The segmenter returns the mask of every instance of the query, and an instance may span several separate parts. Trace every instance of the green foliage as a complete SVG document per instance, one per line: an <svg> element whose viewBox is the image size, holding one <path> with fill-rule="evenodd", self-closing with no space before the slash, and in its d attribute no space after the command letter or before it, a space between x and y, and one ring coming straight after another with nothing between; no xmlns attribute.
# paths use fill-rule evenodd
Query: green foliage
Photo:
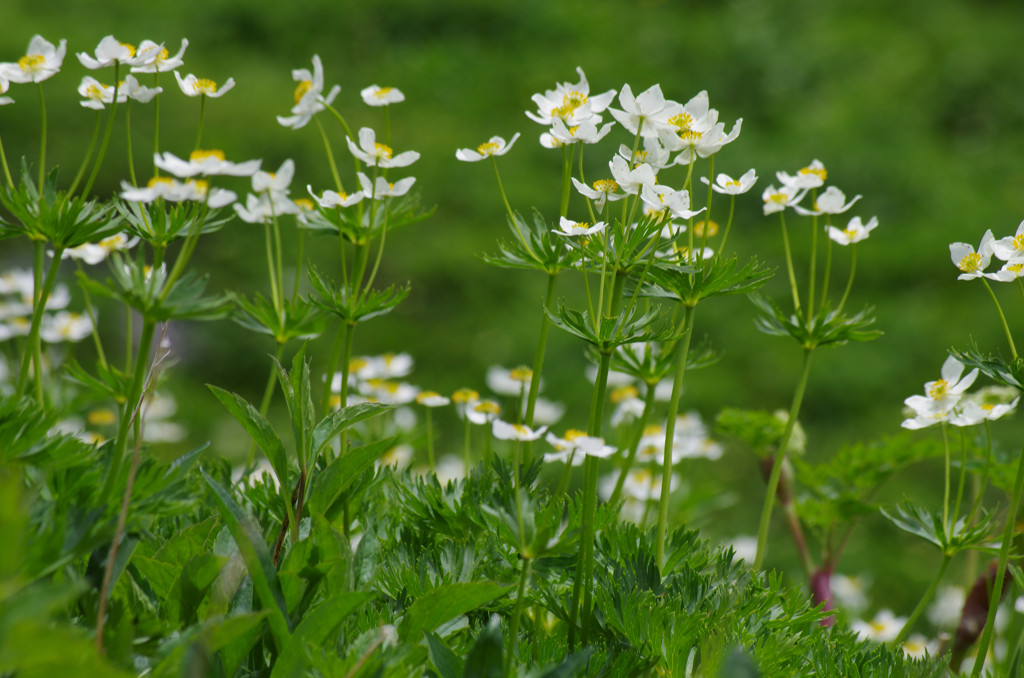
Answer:
<svg viewBox="0 0 1024 678"><path fill-rule="evenodd" d="M755 322L758 329L767 334L777 336L789 336L798 342L807 351L823 345L841 345L852 341L857 342L870 341L882 335L881 331L871 328L875 321L872 308L866 308L853 315L848 315L837 309L831 309L825 306L805 322L790 314L785 313L782 309L769 299L759 294L751 294L750 298L761 311Z"/></svg>

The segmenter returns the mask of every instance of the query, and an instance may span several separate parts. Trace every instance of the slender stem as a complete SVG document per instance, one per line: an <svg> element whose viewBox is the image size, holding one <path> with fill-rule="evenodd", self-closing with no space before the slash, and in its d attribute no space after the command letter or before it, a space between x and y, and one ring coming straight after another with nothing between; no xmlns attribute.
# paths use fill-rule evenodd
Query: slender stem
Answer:
<svg viewBox="0 0 1024 678"><path fill-rule="evenodd" d="M967 445L965 431L961 429L961 438L960 473L956 497L952 517L950 532L951 536L954 531L954 527L960 514L962 505L966 481L967 471Z"/></svg>
<svg viewBox="0 0 1024 678"><path fill-rule="evenodd" d="M38 184L40 195L43 195L43 186L45 178L46 157L47 147L47 114L46 110L45 99L41 82L37 82L37 87L40 103L41 119L40 150Z"/></svg>
<svg viewBox="0 0 1024 678"><path fill-rule="evenodd" d="M266 257L268 268L268 276L270 281L272 302L275 310L275 314L280 317L282 309L281 293L276 282L278 277L275 272L275 261L271 222L269 221L264 224Z"/></svg>
<svg viewBox="0 0 1024 678"><path fill-rule="evenodd" d="M91 296L86 288L82 285L83 299L85 303L86 311L92 326L92 335L98 358L100 364L105 370L107 367L107 363L103 347L99 336L98 325L95 311L91 302ZM84 275L83 267L80 260L76 260L76 267L80 275Z"/></svg>
<svg viewBox="0 0 1024 678"><path fill-rule="evenodd" d="M942 421L940 424L944 449L945 468L944 473L943 512L943 516L942 521L944 537L948 539L952 532L949 520L950 477L950 452L946 422Z"/></svg>
<svg viewBox="0 0 1024 678"><path fill-rule="evenodd" d="M842 297L836 310L839 311L844 307L852 287L856 270L857 258L857 254L856 243L851 243L851 266L849 278Z"/></svg>
<svg viewBox="0 0 1024 678"><path fill-rule="evenodd" d="M464 466L468 477L471 466L471 423L464 411L463 415L464 421L464 447L463 451L464 461Z"/></svg>
<svg viewBox="0 0 1024 678"><path fill-rule="evenodd" d="M126 147L128 160L129 176L133 185L138 185L134 165L131 128L131 114L130 116L131 107L130 100L126 101L125 111L126 121L125 125L126 133Z"/></svg>
<svg viewBox="0 0 1024 678"><path fill-rule="evenodd" d="M204 122L206 98L207 98L205 94L200 94L200 109L199 118L196 141L195 143L194 150L199 150L201 146Z"/></svg>
<svg viewBox="0 0 1024 678"><path fill-rule="evenodd" d="M665 545L668 520L669 498L671 492L672 460L674 445L674 432L684 380L694 323L695 306L686 304L681 329L683 343L676 348L675 371L665 429L665 442L663 451L661 487L656 535L656 563L660 570L664 565Z"/></svg>
<svg viewBox="0 0 1024 678"><path fill-rule="evenodd" d="M563 146L563 167L561 187L561 196L559 213L561 217L566 217L568 212L568 205L570 196L572 157L577 144Z"/></svg>
<svg viewBox="0 0 1024 678"><path fill-rule="evenodd" d="M789 443L798 418L810 371L811 357L814 349L805 347L804 354L803 368L796 388L786 424L773 464L760 521L757 550L753 566L755 570L760 569L765 556L771 515L782 471L786 458Z"/></svg>
<svg viewBox="0 0 1024 678"><path fill-rule="evenodd" d="M637 455L640 441L646 428L650 413L654 405L656 388L656 384L648 384L647 390L644 401L644 407L637 424L635 432L630 444L628 453L623 466L620 471L615 487L608 501L609 505L615 505L621 496L625 481L631 469Z"/></svg>
<svg viewBox="0 0 1024 678"><path fill-rule="evenodd" d="M938 571L915 608L903 626L898 635L892 643L894 647L900 647L906 639L914 624L931 602L951 559L951 555L944 554Z"/></svg>
<svg viewBox="0 0 1024 678"><path fill-rule="evenodd" d="M787 229L783 212L779 212L781 228L788 274L795 311L798 317L801 317L801 309L798 291L793 264L793 262Z"/></svg>
<svg viewBox="0 0 1024 678"><path fill-rule="evenodd" d="M153 177L159 176L159 169L156 165L155 160L159 152L160 120L160 95L158 94L154 99L154 123L153 146ZM159 87L159 70L154 72L154 88Z"/></svg>
<svg viewBox="0 0 1024 678"><path fill-rule="evenodd" d="M996 574L991 592L987 617L982 636L979 642L977 657L970 678L979 678L982 669L994 631L994 624L997 608L1002 596L1002 589L1015 526L1020 508L1022 494L1024 494L1024 450L1017 460L1017 472L1001 541Z"/></svg>
<svg viewBox="0 0 1024 678"><path fill-rule="evenodd" d="M101 124L101 110L96 110L93 132L85 155L66 195L65 200L69 200L78 186L92 157L97 142L99 137L99 132Z"/></svg>
<svg viewBox="0 0 1024 678"><path fill-rule="evenodd" d="M285 344L279 341L275 356L275 361L271 366L267 382L261 400L259 412L261 415L266 416L270 406L277 381L277 373L276 364L282 360ZM251 440L247 456L247 468L252 468L256 445L255 440Z"/></svg>
<svg viewBox="0 0 1024 678"><path fill-rule="evenodd" d="M13 190L15 186L8 164L1 138L0 141L0 161L8 187Z"/></svg>
<svg viewBox="0 0 1024 678"><path fill-rule="evenodd" d="M828 300L832 263L832 241L829 237L825 239L826 251L825 269L822 278L822 285L819 306L819 311L824 309ZM829 226L826 222L826 228Z"/></svg>
<svg viewBox="0 0 1024 678"><path fill-rule="evenodd" d="M808 295L807 310L808 314L813 314L815 295L818 232L818 216L813 214L812 219L811 250L809 266L809 276Z"/></svg>
<svg viewBox="0 0 1024 678"><path fill-rule="evenodd" d="M331 350L328 362L328 367L325 374L324 387L322 392L321 405L322 416L325 416L330 410L330 399L332 382L338 366L343 347L344 338L343 327L339 327L335 334L335 338ZM343 319L341 322L344 327L348 325ZM346 403L342 402L340 406L344 407Z"/></svg>
<svg viewBox="0 0 1024 678"><path fill-rule="evenodd" d="M505 659L504 674L509 677L513 675L512 666L517 647L518 630L525 602L525 588L530 575L532 559L521 556L522 560L516 598L516 603L510 623L510 633L507 653Z"/></svg>
<svg viewBox="0 0 1024 678"><path fill-rule="evenodd" d="M82 193L84 199L91 191L105 157L112 131L117 109L118 90L119 86L118 73L120 64L115 62L114 69L114 88L113 99L105 128L101 145L91 173Z"/></svg>
<svg viewBox="0 0 1024 678"><path fill-rule="evenodd" d="M725 247L732 224L736 199L736 195L731 195L729 213L728 218L721 242L719 245L719 251L724 255L725 251Z"/></svg>
<svg viewBox="0 0 1024 678"><path fill-rule="evenodd" d="M536 402L539 392L540 377L546 350L546 346L550 325L547 314L544 309L550 310L554 295L557 273L549 271L543 309L541 315L541 326L539 332L538 343L533 364L529 391L527 399L525 418L525 425L529 427L533 426Z"/></svg>
<svg viewBox="0 0 1024 678"><path fill-rule="evenodd" d="M981 279L993 301L996 306L1006 337L1010 347L1012 357L1015 361L1018 356L1010 329L1005 316L996 296L990 285L983 276Z"/></svg>
<svg viewBox="0 0 1024 678"><path fill-rule="evenodd" d="M975 488L974 497L971 510L969 514L967 523L969 527L974 524L975 517L983 496L985 492L990 475L992 458L992 445L990 427L988 420L984 422L986 434L986 458L985 465L980 485Z"/></svg>
<svg viewBox="0 0 1024 678"><path fill-rule="evenodd" d="M33 313L26 353L23 355L16 394L21 395L26 388L30 362L34 364L34 388L39 406L43 407L42 360L40 334L41 324L46 304L52 291L64 248L57 246L44 281L42 277L45 254L45 241L34 241L34 264L35 278L33 306Z"/></svg>
<svg viewBox="0 0 1024 678"><path fill-rule="evenodd" d="M325 131L321 123L318 118L314 116L314 122L315 122L323 143L327 157L330 170L336 186L336 189L339 193L343 191L343 186L331 147Z"/></svg>
<svg viewBox="0 0 1024 678"><path fill-rule="evenodd" d="M428 463L429 469L431 473L435 473L435 463L432 420L432 408L428 407L426 409L426 431L427 441Z"/></svg>

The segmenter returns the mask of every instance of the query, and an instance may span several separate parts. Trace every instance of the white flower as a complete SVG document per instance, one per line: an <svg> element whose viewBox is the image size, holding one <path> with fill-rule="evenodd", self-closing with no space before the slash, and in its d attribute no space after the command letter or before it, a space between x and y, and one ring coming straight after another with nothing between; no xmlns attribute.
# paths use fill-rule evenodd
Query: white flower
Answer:
<svg viewBox="0 0 1024 678"><path fill-rule="evenodd" d="M530 98L537 106L537 113L526 112L526 116L543 125L552 126L555 120L560 120L569 127L585 122L598 124L599 114L605 110L614 98L616 92L612 90L591 97L589 86L583 70L577 66L576 70L581 79L577 84L565 83L558 83L554 90L548 90L541 94L535 94Z"/></svg>
<svg viewBox="0 0 1024 678"><path fill-rule="evenodd" d="M819 160L814 159L811 164L801 169L794 176L781 171L776 173L779 182L785 186L792 186L798 189L808 189L822 186L827 178L827 171L824 166Z"/></svg>
<svg viewBox="0 0 1024 678"><path fill-rule="evenodd" d="M79 103L84 107L100 110L114 101L115 90L113 86L103 84L90 76L84 76L77 91L85 99ZM162 92L162 88L151 88L141 85L130 73L120 84L117 89L117 103L124 103L129 99L144 103L148 103L158 94Z"/></svg>
<svg viewBox="0 0 1024 678"><path fill-rule="evenodd" d="M463 412L464 416L472 423L478 425L483 425L495 421L501 410L500 405L492 400L486 399L467 402Z"/></svg>
<svg viewBox="0 0 1024 678"><path fill-rule="evenodd" d="M634 152L632 148L624 144L620 144L617 155L623 158L631 166L635 168L641 164L650 165L656 172L670 165L670 153L659 141L656 137L648 137L643 139L643 148L639 148Z"/></svg>
<svg viewBox="0 0 1024 678"><path fill-rule="evenodd" d="M2 95L9 90L9 80L0 73L0 95ZM11 97L0 96L0 105L5 105L14 103L14 101Z"/></svg>
<svg viewBox="0 0 1024 678"><path fill-rule="evenodd" d="M856 620L851 623L851 629L862 638L881 643L889 642L896 638L906 621L906 617L896 617L889 609L881 609L870 622Z"/></svg>
<svg viewBox="0 0 1024 678"><path fill-rule="evenodd" d="M393 183L387 181L384 177L378 176L375 181L371 182L370 178L361 172L358 172L357 177L362 190L361 193L365 196L375 200L380 200L389 197L398 197L404 195L409 191L416 180L414 177L407 177Z"/></svg>
<svg viewBox="0 0 1024 678"><path fill-rule="evenodd" d="M217 150L194 150L187 161L180 158L169 152L155 155L155 163L157 167L180 178L188 178L200 175L252 176L260 168L261 160L253 160L237 163L226 161L223 151Z"/></svg>
<svg viewBox="0 0 1024 678"><path fill-rule="evenodd" d="M970 245L960 242L950 244L949 248L952 261L962 273L958 276L958 280L968 280L982 276L984 269L988 266L993 252L992 248L994 239L991 230L987 230L983 236L977 251Z"/></svg>
<svg viewBox="0 0 1024 678"><path fill-rule="evenodd" d="M1024 221L1022 221L1018 227L1014 236L1009 236L996 240L992 244L992 251L995 256L1001 260L1014 263L1020 260L1024 260Z"/></svg>
<svg viewBox="0 0 1024 678"><path fill-rule="evenodd" d="M120 196L125 200L147 203L162 199L173 202L190 201L206 202L209 207L216 208L225 206L235 201L237 197L235 193L229 190L218 188L210 189L207 181L192 179L184 182L168 177L153 177L148 183L146 187L135 187L123 181Z"/></svg>
<svg viewBox="0 0 1024 678"><path fill-rule="evenodd" d="M706 158L716 153L726 144L730 143L738 137L742 124L742 119L737 119L731 131L727 135L724 130L724 123L718 122L708 129L691 128L681 132L677 132L670 129L662 129L659 133L659 139L670 151L680 151L674 162L680 165L687 165L694 162L696 158Z"/></svg>
<svg viewBox="0 0 1024 678"><path fill-rule="evenodd" d="M89 265L94 265L104 260L111 252L126 249L134 246L139 241L138 237L129 238L126 234L120 233L102 240L98 243L86 243L76 247L64 249L61 259L70 258L80 260Z"/></svg>
<svg viewBox="0 0 1024 678"><path fill-rule="evenodd" d="M792 184L785 184L777 190L773 185L766 188L762 194L762 198L764 202L763 210L765 215L782 211L788 206L794 205L802 199L806 192L807 188L802 188Z"/></svg>
<svg viewBox="0 0 1024 678"><path fill-rule="evenodd" d="M93 329L93 324L89 316L82 314L66 311L60 311L52 316L44 316L39 330L41 339L47 343L76 342L90 335Z"/></svg>
<svg viewBox="0 0 1024 678"><path fill-rule="evenodd" d="M43 38L39 35L35 35L31 40L26 54L14 63L0 63L0 76L14 83L42 82L59 72L66 52L66 40L62 39L57 47Z"/></svg>
<svg viewBox="0 0 1024 678"><path fill-rule="evenodd" d="M440 407L448 405L450 403L450 399L433 391L421 391L416 397L416 402L426 407Z"/></svg>
<svg viewBox="0 0 1024 678"><path fill-rule="evenodd" d="M857 195L848 202L846 202L845 194L841 190L834 186L830 186L816 198L811 210L800 206L795 206L795 210L802 215L839 214L845 212L856 202L863 196Z"/></svg>
<svg viewBox="0 0 1024 678"><path fill-rule="evenodd" d="M118 93L119 98L117 102L122 103L122 95L128 99L142 103L147 103L164 91L162 87L151 88L146 86L141 85L133 75L129 74L119 86Z"/></svg>
<svg viewBox="0 0 1024 678"><path fill-rule="evenodd" d="M182 57L189 43L187 39L183 38L179 50L175 55L171 56L166 48L162 45L149 40L144 40L140 43L137 53L140 57L141 64L132 67L131 71L149 73L164 72L175 69L183 65Z"/></svg>
<svg viewBox="0 0 1024 678"><path fill-rule="evenodd" d="M517 131L507 143L502 137L494 136L474 150L467 148L461 148L456 151L455 155L458 160L466 162L474 162L482 160L489 157L501 156L507 153L520 135Z"/></svg>
<svg viewBox="0 0 1024 678"><path fill-rule="evenodd" d="M868 603L866 592L870 582L861 576L852 576L836 573L830 577L830 586L836 601L841 608L853 612L859 612L866 608Z"/></svg>
<svg viewBox="0 0 1024 678"><path fill-rule="evenodd" d="M973 383L977 376L979 370L976 368L963 377L964 365L951 355L945 361L941 369L941 379L925 383L925 395L909 396L904 402L913 412L915 416L905 419L902 423L902 427L910 429L924 428L940 421L948 420L954 407L960 400L963 394Z"/></svg>
<svg viewBox="0 0 1024 678"><path fill-rule="evenodd" d="M372 85L360 91L361 96L366 104L372 106L379 107L401 102L405 100L405 96L399 89L392 87L381 87L377 85Z"/></svg>
<svg viewBox="0 0 1024 678"><path fill-rule="evenodd" d="M492 433L495 438L500 440L533 441L538 439L547 431L547 426L542 426L536 429L531 428L521 424L512 424L499 419L494 419L492 423Z"/></svg>
<svg viewBox="0 0 1024 678"><path fill-rule="evenodd" d="M336 207L346 207L351 206L357 203L365 197L364 193L361 190L353 194L341 193L331 190L324 190L321 196L317 196L313 191L311 186L307 186L307 190L316 202L323 208L328 209Z"/></svg>
<svg viewBox="0 0 1024 678"><path fill-rule="evenodd" d="M180 89L188 97L205 96L217 98L222 96L228 91L234 87L235 83L234 79L229 77L220 87L215 81L204 78L198 78L194 75L190 74L183 78L176 70L174 73Z"/></svg>
<svg viewBox="0 0 1024 678"><path fill-rule="evenodd" d="M346 137L346 141L353 156L370 166L377 166L382 168L403 167L410 165L419 159L420 155L417 151L408 151L395 155L392 148L376 141L376 135L374 130L364 126L358 133L359 144L357 145L350 137Z"/></svg>
<svg viewBox="0 0 1024 678"><path fill-rule="evenodd" d="M755 169L750 169L737 179L733 179L728 175L721 173L716 176L714 185L711 186L714 191L722 194L733 195L738 195L748 192L757 180ZM706 177L701 177L701 181L707 186L709 182Z"/></svg>
<svg viewBox="0 0 1024 678"><path fill-rule="evenodd" d="M585 236L602 231L607 227L607 223L603 222L599 222L591 226L586 222L578 222L570 220L565 217L560 217L559 229L551 229L554 233L565 236Z"/></svg>
<svg viewBox="0 0 1024 678"><path fill-rule="evenodd" d="M558 422L565 415L565 405L552 401L542 397L538 396L534 404L533 424L542 424L551 425ZM528 404L525 400L522 404L522 414L524 418Z"/></svg>
<svg viewBox="0 0 1024 678"><path fill-rule="evenodd" d="M660 86L656 84L635 97L627 83L619 93L619 100L622 110L608 108L611 115L628 131L634 135L638 133L645 137L658 136L660 130L667 127L667 115L666 108L668 104L663 95Z"/></svg>
<svg viewBox="0 0 1024 678"><path fill-rule="evenodd" d="M486 383L491 390L499 395L512 396L517 396L529 391L532 377L532 370L523 366L510 369L499 366L490 366L486 374Z"/></svg>
<svg viewBox="0 0 1024 678"><path fill-rule="evenodd" d="M627 194L635 195L646 185L653 186L656 182L655 171L649 164L643 163L631 169L625 159L617 155L609 163L610 170L615 181L620 189Z"/></svg>
<svg viewBox="0 0 1024 678"><path fill-rule="evenodd" d="M574 177L573 176L572 181L578 192L590 199L594 201L594 209L599 212L603 210L606 201L616 201L625 198L626 194L620 191L618 183L611 179L601 179L594 182L591 188Z"/></svg>
<svg viewBox="0 0 1024 678"><path fill-rule="evenodd" d="M136 49L133 45L119 42L111 34L101 40L95 51L95 58L83 52L78 53L77 56L82 65L89 69L94 70L112 65L116 63L131 66L138 66L144 63L150 55L146 53L140 58L137 54Z"/></svg>
<svg viewBox="0 0 1024 678"><path fill-rule="evenodd" d="M866 224L862 223L862 219L858 216L850 219L846 228L841 230L832 226L828 227L828 235L831 240L843 246L859 242L866 239L871 231L878 226L878 222L876 217L872 217Z"/></svg>
<svg viewBox="0 0 1024 678"><path fill-rule="evenodd" d="M291 110L292 116L277 116L277 121L283 126L294 129L298 129L306 125L311 119L315 115L331 104L341 90L340 85L334 85L325 97L323 93L323 69L321 59L317 54L312 57L313 70L303 69L293 69L292 74L293 79L299 83L294 92L294 105Z"/></svg>
<svg viewBox="0 0 1024 678"><path fill-rule="evenodd" d="M641 197L644 202L656 211L668 209L674 218L686 220L702 212L707 208L694 211L690 210L690 199L688 191L684 190L677 191L667 186L660 184L651 184L642 186Z"/></svg>
<svg viewBox="0 0 1024 678"><path fill-rule="evenodd" d="M590 144L596 143L605 137L611 130L613 123L609 122L598 128L594 122L588 120L572 126L567 126L561 118L554 118L550 132L550 138L554 140L557 144L542 144L548 147L558 147L579 142Z"/></svg>
<svg viewBox="0 0 1024 678"><path fill-rule="evenodd" d="M414 402L419 392L418 388L407 383L384 379L374 378L359 383L359 390L361 394L374 401L386 404L399 405Z"/></svg>

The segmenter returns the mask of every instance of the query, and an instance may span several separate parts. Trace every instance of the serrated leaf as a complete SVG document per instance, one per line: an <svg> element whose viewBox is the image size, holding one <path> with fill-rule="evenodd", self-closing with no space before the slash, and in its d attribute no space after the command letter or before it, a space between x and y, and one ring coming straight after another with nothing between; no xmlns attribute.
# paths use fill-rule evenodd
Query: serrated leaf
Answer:
<svg viewBox="0 0 1024 678"><path fill-rule="evenodd" d="M396 438L388 438L348 450L346 454L336 457L322 470L315 475L307 501L311 512L322 515L326 514L341 495L382 455L394 446Z"/></svg>
<svg viewBox="0 0 1024 678"><path fill-rule="evenodd" d="M428 649L428 655L440 678L459 678L464 669L464 661L449 648L440 637L430 632L425 632Z"/></svg>
<svg viewBox="0 0 1024 678"><path fill-rule="evenodd" d="M286 488L289 484L289 469L286 451L282 442L265 417L258 412L250 403L240 396L213 385L207 384L208 388L243 427L257 445L264 453L269 461L281 486Z"/></svg>
<svg viewBox="0 0 1024 678"><path fill-rule="evenodd" d="M347 616L377 595L373 592L349 592L333 596L305 615L284 647L271 673L271 678L299 678L308 675L309 666L305 663L307 646L319 647L325 644L332 630L338 627Z"/></svg>
<svg viewBox="0 0 1024 678"><path fill-rule="evenodd" d="M393 406L377 403L361 403L356 405L346 407L332 412L322 419L313 430L311 448L311 459L315 459L329 441L339 435L342 430L346 429L359 422L378 415L391 409Z"/></svg>
<svg viewBox="0 0 1024 678"><path fill-rule="evenodd" d="M234 538L247 567L255 589L264 607L268 612L268 619L276 645L280 649L285 646L291 634L290 624L287 615L284 597L279 584L269 550L255 521L239 507L230 494L215 480L203 471L203 478L212 490L219 511Z"/></svg>
<svg viewBox="0 0 1024 678"><path fill-rule="evenodd" d="M511 591L514 586L485 581L479 582L457 583L441 586L419 597L407 610L398 630L400 637L410 642L417 642L422 631L431 631L448 620L471 611Z"/></svg>

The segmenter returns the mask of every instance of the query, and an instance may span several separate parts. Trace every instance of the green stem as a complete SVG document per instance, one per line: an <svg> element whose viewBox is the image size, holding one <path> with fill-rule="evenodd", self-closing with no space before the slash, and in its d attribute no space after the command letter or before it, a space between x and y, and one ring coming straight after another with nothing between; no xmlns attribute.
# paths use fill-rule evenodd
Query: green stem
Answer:
<svg viewBox="0 0 1024 678"><path fill-rule="evenodd" d="M1 138L0 140L0 160L6 181L10 189L13 190L15 186L8 164Z"/></svg>
<svg viewBox="0 0 1024 678"><path fill-rule="evenodd" d="M832 241L829 237L825 239L826 251L825 269L822 279L821 295L819 305L819 311L823 310L828 300L832 263ZM829 226L826 223L826 228Z"/></svg>
<svg viewBox="0 0 1024 678"><path fill-rule="evenodd" d="M343 186L331 147L325 131L319 119L314 116L314 122L315 122L323 143L327 157L330 170L336 186L336 189L339 193L343 191Z"/></svg>
<svg viewBox="0 0 1024 678"><path fill-rule="evenodd" d="M427 440L428 466L431 473L435 473L435 463L433 437L432 416L432 408L428 407L426 409L426 432Z"/></svg>
<svg viewBox="0 0 1024 678"><path fill-rule="evenodd" d="M206 94L200 94L200 109L199 118L196 141L195 143L194 150L199 150L201 147L201 143L203 131L205 112Z"/></svg>
<svg viewBox="0 0 1024 678"><path fill-rule="evenodd" d="M278 347L275 353L275 361L271 366L267 382L261 400L259 412L261 415L266 416L270 405L277 381L277 373L276 364L281 362L285 345L283 342L279 342ZM247 456L247 468L252 468L256 445L255 440L251 440Z"/></svg>
<svg viewBox="0 0 1024 678"><path fill-rule="evenodd" d="M46 155L47 149L47 114L46 110L45 99L41 82L37 82L37 86L40 104L41 118L40 152L38 182L39 194L43 195L43 186L45 178Z"/></svg>
<svg viewBox="0 0 1024 678"><path fill-rule="evenodd" d="M758 536L758 545L753 567L756 570L761 568L766 551L771 515L783 467L786 460L787 449L798 418L810 371L811 357L814 348L804 348L803 368L794 395L785 428L777 450L768 483L764 505L762 511Z"/></svg>
<svg viewBox="0 0 1024 678"><path fill-rule="evenodd" d="M683 343L676 348L675 371L665 429L665 440L662 463L661 492L659 499L658 520L656 530L656 564L660 570L664 565L665 547L668 520L669 498L671 492L672 458L674 443L674 432L684 380L692 334L694 326L695 306L685 305L681 329Z"/></svg>
<svg viewBox="0 0 1024 678"><path fill-rule="evenodd" d="M76 190L84 175L87 166L92 158L95 147L99 137L99 133L101 122L101 110L96 110L93 132L85 155L66 195L65 200L69 200Z"/></svg>
<svg viewBox="0 0 1024 678"><path fill-rule="evenodd" d="M856 270L857 258L857 254L856 243L851 243L851 264L850 275L842 297L836 310L839 311L844 307L852 287Z"/></svg>
<svg viewBox="0 0 1024 678"><path fill-rule="evenodd" d="M977 657L970 678L979 678L994 631L994 624L996 612L1002 596L1002 588L1009 556L1013 534L1021 502L1021 497L1024 492L1024 450L1017 458L1017 472L1011 497L1011 502L1006 518L1000 548L996 575L990 597L988 613L982 636L979 642Z"/></svg>
<svg viewBox="0 0 1024 678"><path fill-rule="evenodd" d="M547 314L544 309L550 310L554 295L557 273L549 272L541 319L541 325L539 333L538 343L533 364L529 392L527 398L526 410L524 424L532 428L534 418L536 401L539 393L540 376L542 371L550 325Z"/></svg>
<svg viewBox="0 0 1024 678"><path fill-rule="evenodd" d="M149 319L144 319L138 348L135 358L131 385L127 394L109 467L100 494L100 502L104 504L108 500L117 482L127 449L128 443L128 430L133 420L133 411L141 396L150 350L154 335L155 322Z"/></svg>
<svg viewBox="0 0 1024 678"><path fill-rule="evenodd" d="M942 522L944 538L949 539L952 531L949 522L950 475L950 452L948 438L948 433L945 420L940 423L944 449L945 468L944 473L943 512Z"/></svg>
<svg viewBox="0 0 1024 678"><path fill-rule="evenodd" d="M576 144L563 146L563 167L561 187L561 192L560 209L559 213L561 217L567 217L569 200L570 196L572 157Z"/></svg>
<svg viewBox="0 0 1024 678"><path fill-rule="evenodd" d="M809 276L808 297L807 310L808 314L813 314L815 295L816 272L818 240L818 219L817 215L813 215L812 220L811 249L809 267Z"/></svg>
<svg viewBox="0 0 1024 678"><path fill-rule="evenodd" d="M732 195L730 201L730 205L728 218L721 242L719 246L719 252L725 255L725 247L731 227L734 215L734 210L736 199L735 195Z"/></svg>
<svg viewBox="0 0 1024 678"><path fill-rule="evenodd" d="M892 646L898 648L902 645L914 624L931 602L951 559L950 554L944 554L940 567L928 588L907 620L892 644Z"/></svg>
<svg viewBox="0 0 1024 678"><path fill-rule="evenodd" d="M33 312L28 341L27 350L23 356L19 374L18 387L16 392L19 396L24 393L27 382L30 362L34 364L34 388L38 404L41 408L44 404L42 372L42 359L40 335L41 323L45 307L53 288L64 248L57 246L44 281L42 275L45 257L45 241L34 241L34 272Z"/></svg>
<svg viewBox="0 0 1024 678"><path fill-rule="evenodd" d="M644 402L644 407L640 417L624 464L621 469L613 491L608 503L613 506L617 503L621 496L625 481L631 469L637 455L640 441L646 428L650 412L653 409L656 389L656 384L648 384Z"/></svg>
<svg viewBox="0 0 1024 678"><path fill-rule="evenodd" d="M113 99L105 128L102 142L95 162L93 168L82 194L83 198L87 197L91 191L100 169L103 163L110 139L116 114L117 106L117 97L119 85L118 74L120 64L115 62L114 69L114 90Z"/></svg>
<svg viewBox="0 0 1024 678"><path fill-rule="evenodd" d="M90 320L92 327L92 335L98 358L100 364L104 369L108 368L103 347L99 336L98 325L95 311L91 302L91 296L85 287L81 286L87 314ZM80 260L76 260L78 274L84 276L85 274Z"/></svg>
<svg viewBox="0 0 1024 678"><path fill-rule="evenodd" d="M134 166L132 140L131 127L131 118L130 113L131 109L130 100L128 100L125 107L126 123L125 127L126 131L126 147L128 159L129 176L133 185L138 185Z"/></svg>
<svg viewBox="0 0 1024 678"><path fill-rule="evenodd" d="M788 274L794 306L795 313L798 317L802 317L798 291L788 233L783 212L779 212L781 228Z"/></svg>
<svg viewBox="0 0 1024 678"><path fill-rule="evenodd" d="M510 632L508 650L506 654L504 672L507 677L512 677L512 668L517 646L518 630L525 602L524 592L530 573L532 563L531 559L522 556L522 561L514 611L510 623Z"/></svg>
<svg viewBox="0 0 1024 678"><path fill-rule="evenodd" d="M159 176L159 169L155 163L155 159L159 152L160 111L160 95L158 94L154 99L154 123L153 146L153 177ZM159 87L159 70L154 73L154 88Z"/></svg>
<svg viewBox="0 0 1024 678"><path fill-rule="evenodd" d="M1005 316L996 296L986 278L982 277L981 279L993 301L996 306L1006 337L1010 347L1012 357L1015 361L1018 356L1010 329Z"/></svg>

